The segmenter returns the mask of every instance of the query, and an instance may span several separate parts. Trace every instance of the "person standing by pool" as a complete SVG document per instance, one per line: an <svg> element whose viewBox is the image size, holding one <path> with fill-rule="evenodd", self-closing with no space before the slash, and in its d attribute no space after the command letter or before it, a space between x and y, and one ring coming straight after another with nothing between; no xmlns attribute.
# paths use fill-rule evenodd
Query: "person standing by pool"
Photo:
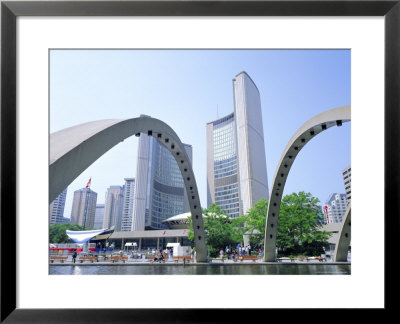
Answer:
<svg viewBox="0 0 400 324"><path fill-rule="evenodd" d="M73 263L77 262L76 261L77 254L76 250L74 250L72 255Z"/></svg>

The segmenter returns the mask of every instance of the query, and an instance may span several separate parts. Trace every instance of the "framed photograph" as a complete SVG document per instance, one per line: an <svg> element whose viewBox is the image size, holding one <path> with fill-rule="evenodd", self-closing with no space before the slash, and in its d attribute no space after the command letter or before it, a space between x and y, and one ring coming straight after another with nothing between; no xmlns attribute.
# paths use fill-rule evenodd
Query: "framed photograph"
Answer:
<svg viewBox="0 0 400 324"><path fill-rule="evenodd" d="M33 322L171 322L226 321L249 309L259 312L275 309L318 308L330 309L361 308L388 309L392 307L390 280L396 280L386 262L394 252L394 239L398 234L398 214L393 207L398 199L399 111L400 6L399 1L146 1L1 1L1 322ZM237 246L203 250L204 224L193 218L194 244L190 245L184 211L196 216L196 209L221 200L218 184L227 190L226 178L235 172L232 162L236 146L247 151L248 162L236 161L244 175L246 162L260 171L267 160L268 177L258 171L248 177L260 188L264 176L270 204L281 204L280 182L273 179L284 178L283 186L300 193L303 181L318 188L316 196L325 207L318 206L321 222L336 223L339 216L328 210L342 208L352 235L343 230L342 234L351 241L351 267L326 268L317 265L315 259L297 256L299 262L311 262L306 271L298 264L266 273L259 269L244 273L223 272L235 258L255 257L264 262L292 262L292 253L281 248L250 252L250 241ZM60 265L64 253L71 264L75 260L68 244L50 246L50 259L56 265L49 265L49 201L61 199L66 185L69 191L68 216L81 226L77 232L67 232L81 253L77 260L89 263L92 254L121 262L126 258L161 261L149 274L148 266L120 266L124 275L96 266ZM158 206L143 213L123 214L124 196L135 177L150 187L142 190ZM320 132L333 126L339 131L309 151L309 158L295 160L290 182L286 182L285 168L291 169L292 154ZM189 260L206 258L220 265L208 273L207 267L180 267L180 273L169 273L162 261L183 262L176 242L186 247ZM93 196L95 192L106 199L119 199L120 213L108 210L96 226L95 210L89 213L88 191ZM254 205L241 196L237 207L233 190L225 210L234 220L241 209L248 210ZM322 174L332 172L330 168L339 168L340 185L346 187L347 196L332 188ZM262 117L243 111L245 121L241 130L242 98L255 110L261 97ZM274 209L267 212L265 239L275 239ZM86 167L120 141L124 152L106 153L102 166ZM157 164L157 158L167 161L168 150L174 155L178 168L165 170ZM87 200L80 216L71 197L85 191ZM174 199L174 208L160 216L163 198ZM266 152L251 152L264 131ZM54 158L53 134L69 144L57 148L58 157ZM147 162L141 166L136 152L143 153L149 144ZM110 142L101 135L112 128L119 134ZM107 177L107 168L114 168L122 183ZM78 155L83 164L70 171L71 159ZM326 123L324 115L327 111L335 116L333 124ZM139 167L146 168L147 180L140 180ZM175 181L175 171L184 175L182 184ZM302 298L288 291L294 286L301 292ZM150 140L152 136L163 142L159 147ZM203 309L215 309L211 319ZM257 197L257 190L250 189L249 197ZM239 193L248 190L238 181ZM113 238L103 247L104 236ZM213 174L208 176L209 164L213 166ZM304 126L306 131L291 137ZM65 158L66 164L52 165ZM324 248L324 257L332 255ZM149 237L144 228L153 230ZM107 255L108 250L119 253Z"/></svg>

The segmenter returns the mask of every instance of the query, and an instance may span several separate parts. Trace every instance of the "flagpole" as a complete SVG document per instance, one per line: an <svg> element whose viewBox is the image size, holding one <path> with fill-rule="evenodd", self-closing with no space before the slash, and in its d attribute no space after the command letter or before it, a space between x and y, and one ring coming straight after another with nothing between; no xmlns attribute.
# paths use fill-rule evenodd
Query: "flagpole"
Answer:
<svg viewBox="0 0 400 324"><path fill-rule="evenodd" d="M89 200L91 191L90 192L91 176L86 186L86 190L87 188L88 190L86 193L85 205L84 210L84 215L83 230L85 230L86 226L87 215L88 201Z"/></svg>

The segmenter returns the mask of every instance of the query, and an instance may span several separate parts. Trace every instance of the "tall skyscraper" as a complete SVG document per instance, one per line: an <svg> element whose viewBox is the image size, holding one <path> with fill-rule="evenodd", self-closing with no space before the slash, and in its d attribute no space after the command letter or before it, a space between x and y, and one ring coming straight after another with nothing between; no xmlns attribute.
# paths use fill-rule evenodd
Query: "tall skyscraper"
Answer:
<svg viewBox="0 0 400 324"><path fill-rule="evenodd" d="M71 214L71 223L78 224L87 228L93 228L94 224L96 208L97 197L97 193L89 188L82 188L82 189L75 191L74 194L72 207Z"/></svg>
<svg viewBox="0 0 400 324"><path fill-rule="evenodd" d="M104 211L105 205L103 204L97 204L96 207L95 217L94 226L92 226L96 229L101 229L103 228L104 216Z"/></svg>
<svg viewBox="0 0 400 324"><path fill-rule="evenodd" d="M115 225L115 231L121 231L122 210L123 206L124 196L124 186L110 186L107 190L105 201L105 205L103 227L107 228Z"/></svg>
<svg viewBox="0 0 400 324"><path fill-rule="evenodd" d="M141 134L139 142L136 179L134 196L132 230L159 229L166 228L162 221L170 217L189 211L189 203L184 186L184 182L178 166L174 158L165 146L160 143L157 139L146 134ZM185 149L192 164L192 145L184 144Z"/></svg>
<svg viewBox="0 0 400 324"><path fill-rule="evenodd" d="M67 191L67 187L52 203L51 201L49 212L49 221L50 225L63 223L63 219L65 203L66 199Z"/></svg>
<svg viewBox="0 0 400 324"><path fill-rule="evenodd" d="M269 198L266 160L260 94L255 84L246 72L241 72L233 79L234 105L234 112L226 116L206 124L207 158L207 204L218 203L225 212L233 218L245 213L250 209L262 198Z"/></svg>
<svg viewBox="0 0 400 324"><path fill-rule="evenodd" d="M347 204L349 204L351 200L351 165L342 170L342 173L343 179L346 195Z"/></svg>
<svg viewBox="0 0 400 324"><path fill-rule="evenodd" d="M131 231L132 226L133 204L134 196L135 182L135 178L125 178L123 207L121 225L121 231Z"/></svg>
<svg viewBox="0 0 400 324"><path fill-rule="evenodd" d="M326 202L324 206L322 206L322 211L325 216L326 222L327 224L336 223L340 223L343 221L343 217L345 214L347 205L346 200L346 195L344 194L332 193Z"/></svg>

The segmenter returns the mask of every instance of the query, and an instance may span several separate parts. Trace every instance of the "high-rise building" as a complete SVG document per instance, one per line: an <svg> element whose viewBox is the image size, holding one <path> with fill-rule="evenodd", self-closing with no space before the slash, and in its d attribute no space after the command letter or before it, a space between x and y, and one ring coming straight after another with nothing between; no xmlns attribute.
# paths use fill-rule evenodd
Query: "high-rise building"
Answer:
<svg viewBox="0 0 400 324"><path fill-rule="evenodd" d="M104 216L104 211L105 205L103 204L97 204L96 207L95 218L93 227L96 229L101 229L103 228Z"/></svg>
<svg viewBox="0 0 400 324"><path fill-rule="evenodd" d="M78 224L87 228L93 228L94 224L96 208L97 197L97 193L89 188L82 188L82 189L75 191L74 194L72 207L71 214L71 223Z"/></svg>
<svg viewBox="0 0 400 324"><path fill-rule="evenodd" d="M324 206L322 206L322 211L325 216L325 219L327 224L336 223L340 223L343 221L343 217L345 214L347 205L346 200L346 195L344 194L332 193L326 202Z"/></svg>
<svg viewBox="0 0 400 324"><path fill-rule="evenodd" d="M132 230L159 229L168 228L161 221L190 210L182 176L178 166L173 156L165 146L155 138L146 134L141 134L139 141L138 155L134 197L133 212ZM187 144L183 144L191 164L192 162L192 146Z"/></svg>
<svg viewBox="0 0 400 324"><path fill-rule="evenodd" d="M207 154L207 204L217 203L229 216L233 218L245 213L255 205L262 198L269 198L265 149L261 106L259 90L246 72L241 72L233 79L234 105L234 112L226 116L210 122L206 126Z"/></svg>
<svg viewBox="0 0 400 324"><path fill-rule="evenodd" d="M107 190L105 201L105 205L103 227L107 228L115 225L115 231L121 231L121 227L122 213L124 197L124 186L110 186Z"/></svg>
<svg viewBox="0 0 400 324"><path fill-rule="evenodd" d="M349 204L351 200L351 165L342 170L342 173L343 179L346 195L347 204Z"/></svg>
<svg viewBox="0 0 400 324"><path fill-rule="evenodd" d="M121 225L121 231L131 231L132 226L133 204L134 196L135 182L135 178L125 178L123 207Z"/></svg>
<svg viewBox="0 0 400 324"><path fill-rule="evenodd" d="M66 199L67 191L67 187L52 203L51 201L49 212L49 223L50 225L63 223L63 219L65 203Z"/></svg>

